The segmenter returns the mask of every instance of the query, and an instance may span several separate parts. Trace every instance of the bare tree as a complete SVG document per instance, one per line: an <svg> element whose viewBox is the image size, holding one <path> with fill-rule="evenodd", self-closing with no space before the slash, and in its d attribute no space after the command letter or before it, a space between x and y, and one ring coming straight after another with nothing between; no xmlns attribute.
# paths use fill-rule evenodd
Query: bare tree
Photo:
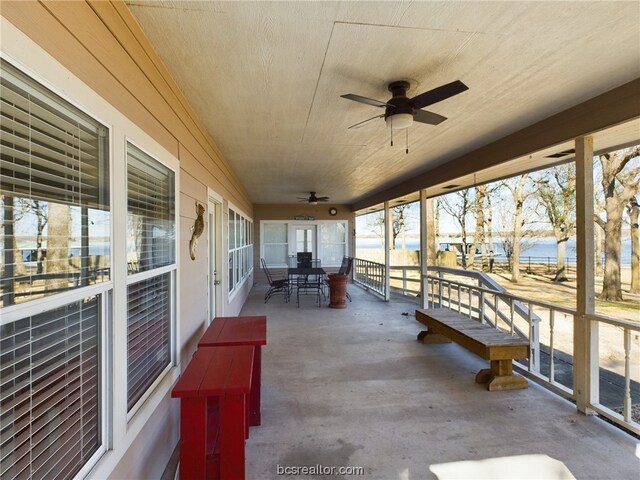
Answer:
<svg viewBox="0 0 640 480"><path fill-rule="evenodd" d="M409 203L400 205L390 208L391 218L391 236L390 249L395 249L395 244L397 237L409 227L411 223L412 216L414 212L416 203ZM368 228L382 238L384 238L384 234L385 220L384 215L376 215L367 220L367 224Z"/></svg>
<svg viewBox="0 0 640 480"><path fill-rule="evenodd" d="M631 283L629 293L636 294L640 294L640 236L639 238L640 231L639 227L640 205L637 198L634 197L627 207L627 212L629 216L630 220L631 248Z"/></svg>
<svg viewBox="0 0 640 480"><path fill-rule="evenodd" d="M487 186L485 185L475 186L475 202L473 211L475 212L476 224L474 236L474 244L472 253L469 264L473 267L474 253L480 249L481 253L482 264L481 269L485 271L488 267L487 257L488 259L486 244L485 217L485 206L487 194Z"/></svg>
<svg viewBox="0 0 640 480"><path fill-rule="evenodd" d="M567 281L565 260L566 254L566 246L575 229L575 200L576 188L575 165L571 163L550 168L543 171L543 176L536 180L538 200L545 211L545 215L552 227L556 242L557 256L556 272L554 278L555 282Z"/></svg>
<svg viewBox="0 0 640 480"><path fill-rule="evenodd" d="M36 251L37 271L38 275L44 272L44 260L43 241L44 229L48 222L48 203L44 201L22 198L18 199L21 209L25 213L29 212L36 216Z"/></svg>
<svg viewBox="0 0 640 480"><path fill-rule="evenodd" d="M605 207L605 218L596 217L596 222L603 228L605 235L605 267L602 291L599 297L604 300L615 301L622 301L621 272L620 260L621 256L622 224L623 213L625 208L640 190L640 168L634 160L640 156L640 145L599 156L602 178L601 182L603 187Z"/></svg>
<svg viewBox="0 0 640 480"><path fill-rule="evenodd" d="M460 225L462 240L462 268L467 269L467 256L468 252L467 239L467 234L468 218L473 209L472 189L465 189L454 193L443 196L441 205L444 210L451 215L454 220Z"/></svg>
<svg viewBox="0 0 640 480"><path fill-rule="evenodd" d="M427 255L427 264L432 265L436 265L437 245L437 235L436 214L436 210L438 203L438 198L428 198L425 206L426 210L426 217L427 225L422 227L427 229L426 241L427 241L426 251Z"/></svg>
<svg viewBox="0 0 640 480"><path fill-rule="evenodd" d="M526 173L519 177L515 177L510 181L503 182L503 186L508 189L512 196L515 207L513 219L513 227L511 243L512 254L511 257L511 270L512 274L511 281L517 283L520 278L520 261L522 234L522 228L525 223L525 201L533 194L533 190L529 188L527 181L530 175Z"/></svg>
<svg viewBox="0 0 640 480"><path fill-rule="evenodd" d="M71 219L70 216L70 206L56 203L50 203L48 211L49 215L47 254L45 264L47 273L56 274L67 272L69 269L69 244ZM68 280L62 276L47 279L46 284L46 289L49 290L59 289L68 287Z"/></svg>

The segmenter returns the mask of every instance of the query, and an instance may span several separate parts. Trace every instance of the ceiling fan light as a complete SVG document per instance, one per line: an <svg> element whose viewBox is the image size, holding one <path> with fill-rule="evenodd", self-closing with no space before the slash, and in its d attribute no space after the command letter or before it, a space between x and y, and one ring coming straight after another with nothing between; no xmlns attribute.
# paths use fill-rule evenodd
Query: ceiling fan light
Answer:
<svg viewBox="0 0 640 480"><path fill-rule="evenodd" d="M413 121L413 115L410 113L400 113L388 116L385 120L388 127L393 126L394 129L402 129L407 128L412 125Z"/></svg>

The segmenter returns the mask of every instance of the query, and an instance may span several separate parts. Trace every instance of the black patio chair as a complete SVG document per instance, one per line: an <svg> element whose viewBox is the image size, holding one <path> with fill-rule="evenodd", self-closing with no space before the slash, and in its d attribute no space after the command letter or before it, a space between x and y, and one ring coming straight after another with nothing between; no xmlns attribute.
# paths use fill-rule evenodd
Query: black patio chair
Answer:
<svg viewBox="0 0 640 480"><path fill-rule="evenodd" d="M290 291L289 288L289 283L287 278L274 279L271 274L268 268L264 259L262 257L261 263L269 284L270 288L265 295L264 300L266 304L273 295L279 294L283 294L285 300L288 304Z"/></svg>
<svg viewBox="0 0 640 480"><path fill-rule="evenodd" d="M352 269L353 261L353 257L344 256L342 260L341 266L337 274L340 275L350 275ZM347 290L346 296L349 301L352 302L351 297ZM325 278L325 286L328 287L329 285L329 280Z"/></svg>

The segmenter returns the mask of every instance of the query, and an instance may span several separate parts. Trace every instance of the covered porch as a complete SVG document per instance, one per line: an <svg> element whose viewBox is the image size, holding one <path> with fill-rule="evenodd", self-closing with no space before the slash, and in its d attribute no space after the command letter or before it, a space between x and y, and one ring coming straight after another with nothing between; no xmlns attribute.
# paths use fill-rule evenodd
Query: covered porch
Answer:
<svg viewBox="0 0 640 480"><path fill-rule="evenodd" d="M546 455L562 462L576 478L635 478L640 467L636 439L599 418L580 414L574 405L531 381L528 389L503 392L488 392L484 386L474 383L474 375L487 363L456 344L424 345L415 339L422 327L413 316L418 303L394 294L389 303L355 285L348 287L354 301L344 310L316 307L311 300L299 308L276 297L264 305L265 284L257 283L242 310L241 315L267 314L269 344L263 351L263 407L262 425L252 430L247 445L247 478L275 478L277 467L332 466L364 467L365 478L398 479L435 478L429 466L447 463L457 471L465 466L454 463L534 454ZM481 464L474 464L473 478L483 475ZM528 466L521 460L520 468L541 472L540 467ZM509 467L502 463L501 474L507 474ZM559 469L553 478L564 478ZM322 478L349 478L336 475Z"/></svg>

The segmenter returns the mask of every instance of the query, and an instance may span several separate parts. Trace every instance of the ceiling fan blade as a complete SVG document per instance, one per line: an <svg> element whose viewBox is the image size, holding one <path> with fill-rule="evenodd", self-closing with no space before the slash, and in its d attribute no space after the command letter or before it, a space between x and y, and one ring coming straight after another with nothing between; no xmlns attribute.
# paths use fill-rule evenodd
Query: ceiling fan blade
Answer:
<svg viewBox="0 0 640 480"><path fill-rule="evenodd" d="M441 123L448 118L428 111L418 109L414 111L414 121L432 125L437 125Z"/></svg>
<svg viewBox="0 0 640 480"><path fill-rule="evenodd" d="M468 87L462 82L458 80L455 81L423 93L412 98L410 101L411 106L415 109L420 109L444 100L451 97L468 90Z"/></svg>
<svg viewBox="0 0 640 480"><path fill-rule="evenodd" d="M375 116L368 119L355 124L348 127L348 129L350 129L355 127L359 127L368 122L372 120L384 117L384 114L380 114L380 115Z"/></svg>
<svg viewBox="0 0 640 480"><path fill-rule="evenodd" d="M323 196L325 197L317 197L317 201L321 202L325 202L329 200L330 197L329 197Z"/></svg>
<svg viewBox="0 0 640 480"><path fill-rule="evenodd" d="M347 99L366 104L378 107L393 107L393 105L380 101L366 97L361 96L353 94L345 94L340 97Z"/></svg>

